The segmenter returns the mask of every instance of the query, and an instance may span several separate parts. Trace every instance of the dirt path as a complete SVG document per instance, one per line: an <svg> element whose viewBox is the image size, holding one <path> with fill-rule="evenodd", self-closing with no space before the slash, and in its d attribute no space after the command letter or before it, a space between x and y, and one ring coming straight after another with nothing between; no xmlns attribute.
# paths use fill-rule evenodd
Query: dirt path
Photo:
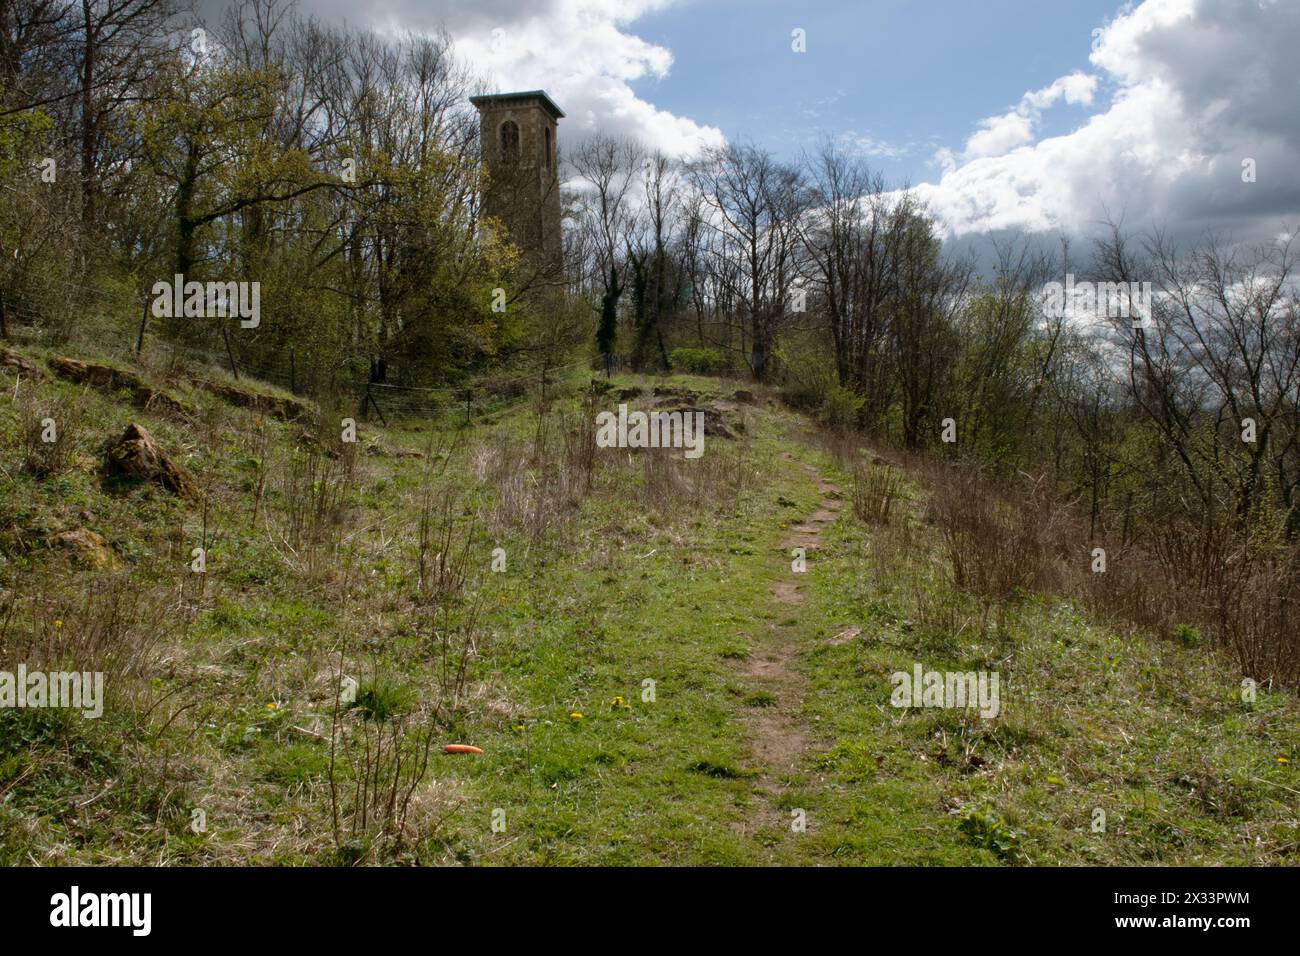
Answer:
<svg viewBox="0 0 1300 956"><path fill-rule="evenodd" d="M744 671L764 705L755 707L749 722L757 774L753 788L758 812L735 829L747 833L760 828L778 827L789 833L792 815L778 806L792 776L798 773L811 736L801 716L807 683L793 666L800 649L794 641L794 629L787 623L804 602L804 578L813 565L823 529L834 520L842 506L840 488L823 478L814 467L804 464L802 469L816 481L823 499L813 514L792 527L781 543L784 577L773 585L771 595L779 617L768 625L766 634L755 641ZM795 548L803 548L807 570L801 573L793 570Z"/></svg>

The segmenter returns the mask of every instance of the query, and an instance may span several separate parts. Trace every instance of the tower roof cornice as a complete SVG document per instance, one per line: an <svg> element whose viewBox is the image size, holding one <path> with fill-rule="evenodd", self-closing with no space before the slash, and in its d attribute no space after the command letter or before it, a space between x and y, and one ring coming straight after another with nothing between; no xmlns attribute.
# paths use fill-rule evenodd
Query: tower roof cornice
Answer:
<svg viewBox="0 0 1300 956"><path fill-rule="evenodd" d="M470 97L470 102L477 108L481 110L485 107L502 107L511 105L510 101L518 101L521 105L531 102L539 102L556 119L564 118L564 113L544 90L537 90L490 94L484 94Z"/></svg>

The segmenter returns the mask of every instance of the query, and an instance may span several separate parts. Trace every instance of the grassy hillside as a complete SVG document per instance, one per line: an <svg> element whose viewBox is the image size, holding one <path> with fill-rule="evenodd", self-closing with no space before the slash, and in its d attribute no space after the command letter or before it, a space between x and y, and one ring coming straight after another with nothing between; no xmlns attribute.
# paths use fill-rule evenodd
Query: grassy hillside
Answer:
<svg viewBox="0 0 1300 956"><path fill-rule="evenodd" d="M1201 649L1092 622L1067 600L1023 589L995 600L958 587L934 496L934 472L872 461L875 452L828 439L762 389L712 378L572 380L544 406L533 397L464 427L463 420L358 425L356 443L341 441L345 411L313 416L270 388L255 388L177 364L132 370L146 387L114 378L79 385L55 373L49 355L28 349L0 368L0 669L59 665L106 672L107 707L97 721L59 710L0 710L0 863L865 864L1295 863L1300 854L1300 710L1292 693L1260 686L1255 702L1243 701L1239 675ZM595 448L593 415L622 401L636 408L704 408L710 425L704 455ZM988 721L969 710L893 708L890 674L925 669L998 672L1002 712ZM155 484L104 473L105 450L132 421L143 425L202 490L191 502ZM58 423L57 448L35 439L46 417ZM483 754L443 754L453 742L480 747ZM792 570L795 547L807 553L806 572ZM198 547L206 548L205 572L191 570Z"/></svg>

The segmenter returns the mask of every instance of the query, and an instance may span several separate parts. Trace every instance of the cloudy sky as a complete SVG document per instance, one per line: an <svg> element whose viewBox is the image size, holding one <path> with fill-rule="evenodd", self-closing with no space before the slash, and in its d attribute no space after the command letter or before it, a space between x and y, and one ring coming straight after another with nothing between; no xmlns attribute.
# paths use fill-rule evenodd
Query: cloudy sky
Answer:
<svg viewBox="0 0 1300 956"><path fill-rule="evenodd" d="M545 88L566 112L560 144L594 130L631 134L676 156L722 141L754 141L791 160L829 136L860 152L892 181L916 187L953 236L969 237L1002 230L1086 233L1108 214L1138 228L1155 225L1192 235L1211 230L1250 240L1275 237L1300 224L1300 0L1146 0L1119 5L1109 0L420 0L299 0L302 12L388 32L448 29L463 57L497 90ZM1253 166L1255 182L1243 182L1244 162ZM795 52L795 30L802 31L804 52Z"/></svg>

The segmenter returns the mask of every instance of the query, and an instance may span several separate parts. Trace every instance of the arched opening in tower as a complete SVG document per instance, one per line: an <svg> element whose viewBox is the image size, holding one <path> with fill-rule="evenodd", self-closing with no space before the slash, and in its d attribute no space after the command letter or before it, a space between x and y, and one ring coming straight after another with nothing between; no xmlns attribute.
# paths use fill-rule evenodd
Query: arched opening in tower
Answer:
<svg viewBox="0 0 1300 956"><path fill-rule="evenodd" d="M520 133L518 125L513 120L508 120L501 125L501 154L503 163L513 163L518 162L520 146Z"/></svg>

